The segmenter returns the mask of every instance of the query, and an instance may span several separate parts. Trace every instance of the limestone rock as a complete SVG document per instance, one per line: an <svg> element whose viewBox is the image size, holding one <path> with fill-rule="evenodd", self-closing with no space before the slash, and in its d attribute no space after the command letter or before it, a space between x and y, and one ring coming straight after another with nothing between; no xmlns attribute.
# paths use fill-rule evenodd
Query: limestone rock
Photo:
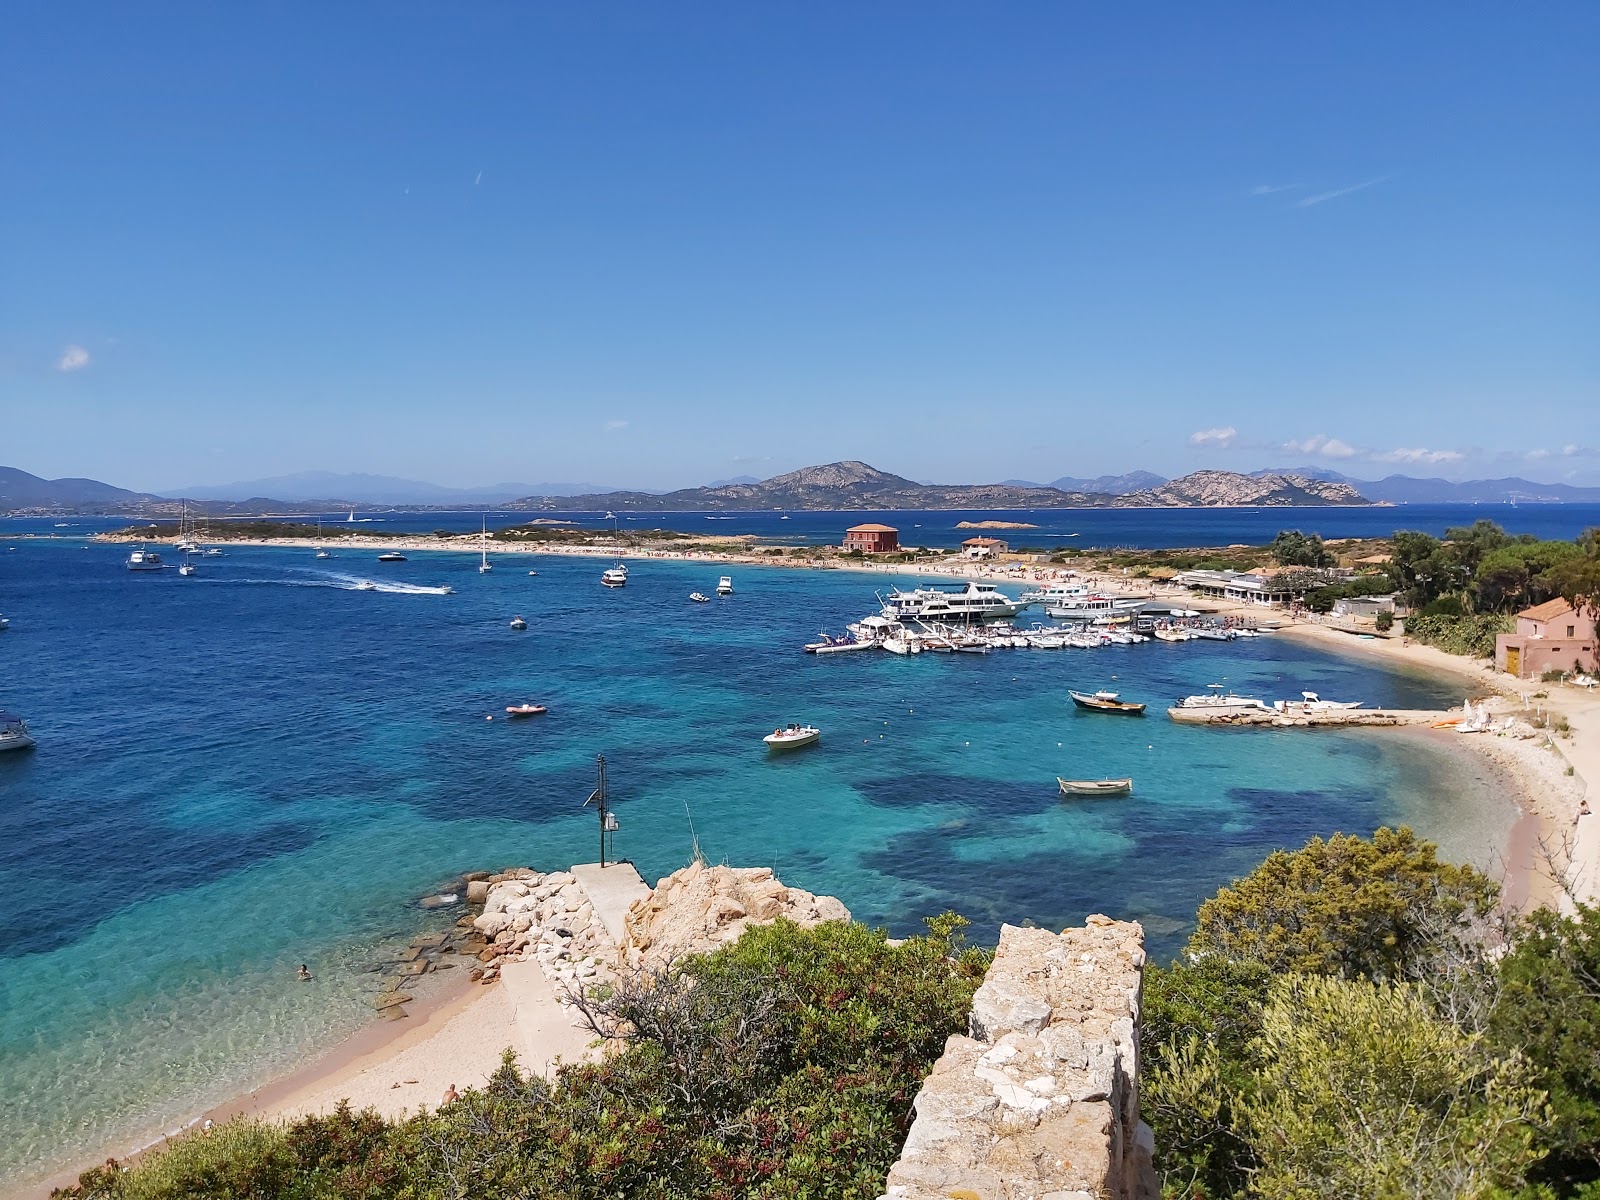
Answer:
<svg viewBox="0 0 1600 1200"><path fill-rule="evenodd" d="M1152 1200L1157 1194L1149 1129L1138 1119L1138 1023L1144 950L1140 926L1097 916L1058 935L1042 929L1004 926L992 966L972 1002L971 1036L952 1036L914 1103L915 1117L899 1161L890 1170L886 1191L895 1200L944 1200L952 1196Z"/></svg>
<svg viewBox="0 0 1600 1200"><path fill-rule="evenodd" d="M837 899L783 886L769 868L710 867L697 862L662 879L650 894L635 902L625 916L623 956L629 964L658 967L680 956L710 951L737 939L749 924L764 924L783 917L807 928L830 920L849 920L849 911Z"/></svg>
<svg viewBox="0 0 1600 1200"><path fill-rule="evenodd" d="M488 938L495 937L510 925L511 919L505 913L498 911L486 911L475 919L474 926Z"/></svg>
<svg viewBox="0 0 1600 1200"><path fill-rule="evenodd" d="M483 905L487 900L490 887L486 876L481 879L472 879L468 881L465 891L467 903L471 905Z"/></svg>

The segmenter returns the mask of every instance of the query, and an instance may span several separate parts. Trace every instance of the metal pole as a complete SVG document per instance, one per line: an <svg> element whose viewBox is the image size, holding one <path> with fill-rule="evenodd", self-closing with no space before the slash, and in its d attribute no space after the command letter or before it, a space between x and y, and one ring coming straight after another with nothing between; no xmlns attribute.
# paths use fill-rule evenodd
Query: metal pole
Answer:
<svg viewBox="0 0 1600 1200"><path fill-rule="evenodd" d="M597 755L597 764L598 784L596 793L598 800L599 835L599 865L603 868L605 864L605 840L607 807L605 791L605 759L603 755Z"/></svg>

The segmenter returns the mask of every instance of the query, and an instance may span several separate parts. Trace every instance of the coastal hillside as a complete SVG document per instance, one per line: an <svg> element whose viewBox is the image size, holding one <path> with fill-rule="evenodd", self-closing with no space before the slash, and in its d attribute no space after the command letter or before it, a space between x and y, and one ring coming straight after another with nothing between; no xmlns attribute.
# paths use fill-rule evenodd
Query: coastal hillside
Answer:
<svg viewBox="0 0 1600 1200"><path fill-rule="evenodd" d="M16 468L0 466L0 511L122 510L130 506L156 501L158 497L112 486L92 479L78 478L45 479Z"/></svg>
<svg viewBox="0 0 1600 1200"><path fill-rule="evenodd" d="M1255 476L1223 471L1198 471L1159 486L1116 497L1111 503L1116 507L1322 506L1341 505L1364 505L1372 503L1348 483L1317 480L1294 474L1267 474Z"/></svg>
<svg viewBox="0 0 1600 1200"><path fill-rule="evenodd" d="M923 484L850 460L796 470L758 482L683 489L660 495L636 491L612 492L573 497L529 497L506 506L513 509L699 510L859 510L1101 507L1110 501L1110 496L1062 491L1056 488L1002 484L956 485Z"/></svg>

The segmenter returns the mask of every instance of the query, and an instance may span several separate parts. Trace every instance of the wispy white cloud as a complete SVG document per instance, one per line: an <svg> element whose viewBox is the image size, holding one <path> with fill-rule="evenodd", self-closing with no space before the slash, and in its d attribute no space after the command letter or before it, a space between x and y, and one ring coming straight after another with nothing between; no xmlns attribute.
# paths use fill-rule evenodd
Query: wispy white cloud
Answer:
<svg viewBox="0 0 1600 1200"><path fill-rule="evenodd" d="M1524 452L1523 457L1528 460L1533 461L1537 461L1549 457L1551 453L1548 449L1536 448Z"/></svg>
<svg viewBox="0 0 1600 1200"><path fill-rule="evenodd" d="M605 431L610 432L619 430L627 427L630 422L625 419L618 419L614 418L606 421L604 425Z"/></svg>
<svg viewBox="0 0 1600 1200"><path fill-rule="evenodd" d="M1229 426L1196 431L1187 438L1190 446L1200 447L1226 448L1232 445L1239 433L1236 428Z"/></svg>
<svg viewBox="0 0 1600 1200"><path fill-rule="evenodd" d="M1252 197L1261 197L1301 189L1306 185L1296 183L1289 184L1260 184L1250 189L1246 194Z"/></svg>
<svg viewBox="0 0 1600 1200"><path fill-rule="evenodd" d="M1360 183L1307 196L1299 200L1295 206L1302 208L1315 206L1331 200L1370 188L1386 181L1390 176L1380 176Z"/></svg>
<svg viewBox="0 0 1600 1200"><path fill-rule="evenodd" d="M1345 441L1319 433L1304 439L1287 441L1279 447L1286 452L1333 459L1348 459L1356 456L1361 452Z"/></svg>
<svg viewBox="0 0 1600 1200"><path fill-rule="evenodd" d="M1600 448L1590 447L1570 443L1562 447L1561 455L1565 457L1600 457Z"/></svg>
<svg viewBox="0 0 1600 1200"><path fill-rule="evenodd" d="M66 346L56 362L56 369L62 372L73 372L83 369L91 363L91 357L88 351L81 346L74 344Z"/></svg>
<svg viewBox="0 0 1600 1200"><path fill-rule="evenodd" d="M1375 453L1370 456L1373 461L1419 465L1433 465L1462 462L1466 457L1465 452L1454 450L1440 450L1421 448L1399 448L1392 450Z"/></svg>

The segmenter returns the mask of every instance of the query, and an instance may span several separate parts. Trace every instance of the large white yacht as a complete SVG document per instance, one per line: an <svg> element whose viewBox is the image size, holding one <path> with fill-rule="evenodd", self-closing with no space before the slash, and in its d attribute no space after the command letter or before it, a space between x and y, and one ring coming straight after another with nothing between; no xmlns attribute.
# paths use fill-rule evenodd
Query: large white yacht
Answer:
<svg viewBox="0 0 1600 1200"><path fill-rule="evenodd" d="M22 718L18 715L6 712L0 712L0 751L25 749L35 746L35 741Z"/></svg>
<svg viewBox="0 0 1600 1200"><path fill-rule="evenodd" d="M1091 594L1088 585L1078 583L1053 583L1024 592L1021 597L1022 603L1056 605L1081 599Z"/></svg>
<svg viewBox="0 0 1600 1200"><path fill-rule="evenodd" d="M993 583L968 581L962 589L954 591L936 587L892 591L883 603L883 615L896 620L983 621L1014 617L1026 607L1024 603L1001 593Z"/></svg>
<svg viewBox="0 0 1600 1200"><path fill-rule="evenodd" d="M616 588L625 586L628 578L628 570L625 565L619 564L602 572L601 582L604 586Z"/></svg>
<svg viewBox="0 0 1600 1200"><path fill-rule="evenodd" d="M1252 697L1242 697L1226 690L1223 684L1211 684L1207 694L1189 696L1177 702L1174 708L1193 710L1215 715L1229 715L1272 711L1271 707L1260 699Z"/></svg>
<svg viewBox="0 0 1600 1200"><path fill-rule="evenodd" d="M126 565L129 570L136 571L161 570L165 565L162 561L159 553L148 550L141 546L130 554Z"/></svg>
<svg viewBox="0 0 1600 1200"><path fill-rule="evenodd" d="M1134 612L1143 605L1144 600L1139 598L1110 596L1096 593L1075 595L1048 604L1046 610L1048 615L1055 618L1084 619L1109 614L1125 614Z"/></svg>

